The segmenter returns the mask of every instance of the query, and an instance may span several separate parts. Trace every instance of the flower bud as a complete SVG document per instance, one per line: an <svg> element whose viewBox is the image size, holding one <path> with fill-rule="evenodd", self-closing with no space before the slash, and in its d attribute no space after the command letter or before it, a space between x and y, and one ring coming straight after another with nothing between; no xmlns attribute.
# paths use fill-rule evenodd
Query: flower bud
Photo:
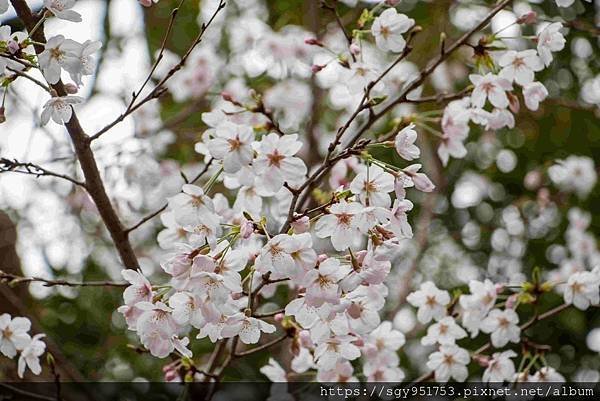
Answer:
<svg viewBox="0 0 600 401"><path fill-rule="evenodd" d="M305 39L304 43L308 45L323 46L322 42L315 38L308 38L306 39Z"/></svg>
<svg viewBox="0 0 600 401"><path fill-rule="evenodd" d="M482 367L486 367L489 365L490 359L488 356L484 355L475 355L472 357L475 362L476 362Z"/></svg>
<svg viewBox="0 0 600 401"><path fill-rule="evenodd" d="M542 183L542 175L539 171L535 170L531 170L533 171L528 172L525 177L524 180L524 186L529 190L534 190L538 188L539 188Z"/></svg>
<svg viewBox="0 0 600 401"><path fill-rule="evenodd" d="M11 54L15 54L21 50L20 43L19 45L18 41L13 40L9 40L7 43L7 48Z"/></svg>
<svg viewBox="0 0 600 401"><path fill-rule="evenodd" d="M75 84L71 83L68 83L64 85L65 91L69 94L75 94L78 92L78 88Z"/></svg>
<svg viewBox="0 0 600 401"><path fill-rule="evenodd" d="M421 173L416 174L411 177L413 181L417 190L424 192L432 192L435 188L435 186L429 178L425 174Z"/></svg>
<svg viewBox="0 0 600 401"><path fill-rule="evenodd" d="M223 91L221 92L221 96L225 101L232 102L233 104L234 100L232 96L229 92Z"/></svg>
<svg viewBox="0 0 600 401"><path fill-rule="evenodd" d="M507 96L509 101L509 109L515 114L519 113L520 107L520 102L518 97L511 92L507 92Z"/></svg>
<svg viewBox="0 0 600 401"><path fill-rule="evenodd" d="M164 374L164 378L166 382L172 382L176 380L177 378L177 372L173 370L169 370Z"/></svg>
<svg viewBox="0 0 600 401"><path fill-rule="evenodd" d="M283 313L279 313L275 315L274 314L274 319L276 322L280 322L283 321L283 320L285 316Z"/></svg>
<svg viewBox="0 0 600 401"><path fill-rule="evenodd" d="M299 337L301 345L305 348L309 348L313 346L312 341L310 336L310 332L307 330L301 330L299 333Z"/></svg>
<svg viewBox="0 0 600 401"><path fill-rule="evenodd" d="M514 294L510 296L509 296L506 301L506 305L505 303L507 309L514 309L517 303L519 296L518 294Z"/></svg>
<svg viewBox="0 0 600 401"><path fill-rule="evenodd" d="M519 24L534 24L537 20L537 13L534 11L530 11L520 16L516 21Z"/></svg>
<svg viewBox="0 0 600 401"><path fill-rule="evenodd" d="M503 284L497 283L499 284L495 284L495 290L497 294L501 294L504 290L505 286Z"/></svg>
<svg viewBox="0 0 600 401"><path fill-rule="evenodd" d="M360 47L355 43L353 41L349 47L350 52L354 55L357 56L361 53L361 51Z"/></svg>
<svg viewBox="0 0 600 401"><path fill-rule="evenodd" d="M309 221L310 220L308 216L302 216L302 217L295 220L290 224L296 234L299 234L307 232L310 226Z"/></svg>
<svg viewBox="0 0 600 401"><path fill-rule="evenodd" d="M319 65L315 64L311 66L311 72L315 74L322 70L324 67L323 65Z"/></svg>
<svg viewBox="0 0 600 401"><path fill-rule="evenodd" d="M245 219L244 218L240 225L240 235L241 235L243 239L247 239L251 236L254 231L254 223L249 221Z"/></svg>
<svg viewBox="0 0 600 401"><path fill-rule="evenodd" d="M151 7L152 5L152 0L138 0L141 5L145 7Z"/></svg>
<svg viewBox="0 0 600 401"><path fill-rule="evenodd" d="M400 3L400 0L385 0L385 4L391 7L393 7Z"/></svg>
<svg viewBox="0 0 600 401"><path fill-rule="evenodd" d="M321 254L319 255L318 256L317 263L320 263L326 260L329 257L325 254Z"/></svg>

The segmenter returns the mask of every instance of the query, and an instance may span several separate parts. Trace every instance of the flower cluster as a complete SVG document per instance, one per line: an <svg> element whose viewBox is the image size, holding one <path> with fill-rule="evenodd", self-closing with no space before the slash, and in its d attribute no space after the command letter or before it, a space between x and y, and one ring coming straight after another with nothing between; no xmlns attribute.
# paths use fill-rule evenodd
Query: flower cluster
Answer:
<svg viewBox="0 0 600 401"><path fill-rule="evenodd" d="M18 374L20 378L23 378L26 368L29 368L33 374L39 375L42 369L39 359L44 353L46 348L45 343L40 339L44 337L44 334L38 334L31 337L29 333L31 327L31 323L29 319L24 317L11 317L9 314L5 313L0 316L0 353L9 358L12 359L19 354L18 361Z"/></svg>
<svg viewBox="0 0 600 401"><path fill-rule="evenodd" d="M19 31L11 32L10 26L0 26L0 77L8 84L32 70L39 70L50 87L44 87L52 97L45 103L41 117L41 121L44 126L51 119L58 124L67 124L72 118L72 105L80 103L85 99L78 96L69 96L76 93L83 83L83 77L94 74L96 69L96 62L93 56L101 47L101 42L88 40L82 43L66 38L61 34L48 38L45 43L39 43L34 40L37 29L41 29L45 20L53 16L59 19L72 22L82 22L81 15L72 9L76 4L75 0L45 0L41 20L29 31L29 35ZM67 83L64 87L63 93L58 93L53 86L59 83L63 71L68 73L73 83ZM0 14L7 12L8 6L0 3ZM36 55L33 46L43 46L43 50Z"/></svg>

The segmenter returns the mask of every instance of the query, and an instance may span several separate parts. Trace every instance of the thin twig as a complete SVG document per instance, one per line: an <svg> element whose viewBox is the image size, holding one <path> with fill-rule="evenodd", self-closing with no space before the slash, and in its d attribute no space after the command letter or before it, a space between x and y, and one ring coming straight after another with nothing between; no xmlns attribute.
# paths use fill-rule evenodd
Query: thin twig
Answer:
<svg viewBox="0 0 600 401"><path fill-rule="evenodd" d="M136 101L139 95L134 97L125 111L114 120L90 137L90 141L93 141L97 139L121 122L127 117L149 101L159 97L166 91L165 84L176 72L182 69L192 52L202 40L203 35L221 10L225 8L225 1L221 0L217 8L207 23L203 23L199 33L179 62L167 72L167 73L149 93L136 103Z"/></svg>
<svg viewBox="0 0 600 401"><path fill-rule="evenodd" d="M35 78L21 71L14 69L10 67L7 67L8 70L12 72L16 75L27 79L39 86L47 92L50 93L52 92L51 88L42 82Z"/></svg>
<svg viewBox="0 0 600 401"><path fill-rule="evenodd" d="M285 334L281 336L263 344L254 348L244 351L235 353L234 356L235 358L239 358L251 355L269 348L283 341L288 338L289 338L289 334Z"/></svg>
<svg viewBox="0 0 600 401"><path fill-rule="evenodd" d="M60 286L75 287L119 287L121 288L129 286L129 283L106 281L96 281L80 282L64 280L60 279L56 280L47 279L40 277L34 277L36 276L28 277L20 276L8 273L0 270L0 283L4 282L10 285L26 284L34 282L40 282L46 287Z"/></svg>
<svg viewBox="0 0 600 401"><path fill-rule="evenodd" d="M26 162L20 162L17 160L11 160L4 158L0 158L0 173L11 172L30 175L37 177L43 176L47 176L64 179L76 185L86 188L86 184L71 177L63 174L57 173L32 163Z"/></svg>

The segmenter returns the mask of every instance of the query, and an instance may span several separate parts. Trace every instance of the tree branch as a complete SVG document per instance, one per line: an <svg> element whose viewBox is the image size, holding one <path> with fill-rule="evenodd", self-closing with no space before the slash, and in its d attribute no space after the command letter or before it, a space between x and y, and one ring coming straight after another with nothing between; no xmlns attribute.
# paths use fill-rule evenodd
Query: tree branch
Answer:
<svg viewBox="0 0 600 401"><path fill-rule="evenodd" d="M62 286L73 287L118 287L123 288L129 286L130 283L106 281L97 281L81 282L69 281L60 279L56 280L47 279L39 277L25 277L12 274L0 270L0 283L6 283L10 286L38 282L42 283L46 287Z"/></svg>
<svg viewBox="0 0 600 401"><path fill-rule="evenodd" d="M76 185L86 188L86 184L71 177L63 174L57 173L32 163L26 162L20 162L17 160L11 160L4 158L0 158L0 173L13 172L23 174L32 175L37 178L41 176L47 176L64 179Z"/></svg>

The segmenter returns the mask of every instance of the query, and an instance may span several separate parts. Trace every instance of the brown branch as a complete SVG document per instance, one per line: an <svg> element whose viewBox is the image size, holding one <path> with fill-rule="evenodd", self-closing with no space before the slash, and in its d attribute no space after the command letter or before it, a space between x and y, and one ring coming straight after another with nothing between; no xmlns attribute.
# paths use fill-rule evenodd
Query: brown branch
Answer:
<svg viewBox="0 0 600 401"><path fill-rule="evenodd" d="M245 351L235 353L233 358L239 358L251 355L269 348L283 341L288 338L290 337L287 333L285 334L261 345Z"/></svg>
<svg viewBox="0 0 600 401"><path fill-rule="evenodd" d="M129 286L129 283L106 281L97 281L81 282L69 281L60 279L56 280L47 279L40 277L25 277L12 274L0 270L0 283L6 283L10 286L38 282L42 283L46 287L60 286L75 287L117 287L121 288Z"/></svg>
<svg viewBox="0 0 600 401"><path fill-rule="evenodd" d="M25 78L29 80L43 89L47 92L51 93L51 88L42 82L35 78L21 71L14 69L10 67L7 67L7 69L16 75Z"/></svg>
<svg viewBox="0 0 600 401"><path fill-rule="evenodd" d="M73 111L71 119L65 125L73 144L85 178L85 186L90 196L93 200L111 236L123 263L126 268L138 268L139 264L132 247L127 234L124 230L108 196L93 153L90 146L90 137L86 135L78 120L77 114ZM39 17L34 15L25 0L10 0L18 16L23 22L30 33L39 21ZM31 36L38 43L46 43L42 25ZM60 80L59 83L50 86L60 96L67 95L63 84ZM34 47L37 54L41 53L45 50L43 46L36 44Z"/></svg>
<svg viewBox="0 0 600 401"><path fill-rule="evenodd" d="M135 103L139 95L134 93L133 98L126 110L114 120L89 138L91 142L97 139L121 122L128 116L148 102L161 96L167 90L164 86L169 79L178 71L182 69L192 52L202 40L203 35L214 20L220 11L224 9L226 4L224 0L221 0L217 8L207 23L203 23L199 33L179 62L167 72L167 73L150 92L150 93L136 103Z"/></svg>
<svg viewBox="0 0 600 401"><path fill-rule="evenodd" d="M11 172L35 176L37 178L41 176L47 176L64 179L76 185L86 188L86 184L71 177L63 174L57 173L32 163L24 162L20 162L17 160L11 160L4 158L0 158L0 173Z"/></svg>

